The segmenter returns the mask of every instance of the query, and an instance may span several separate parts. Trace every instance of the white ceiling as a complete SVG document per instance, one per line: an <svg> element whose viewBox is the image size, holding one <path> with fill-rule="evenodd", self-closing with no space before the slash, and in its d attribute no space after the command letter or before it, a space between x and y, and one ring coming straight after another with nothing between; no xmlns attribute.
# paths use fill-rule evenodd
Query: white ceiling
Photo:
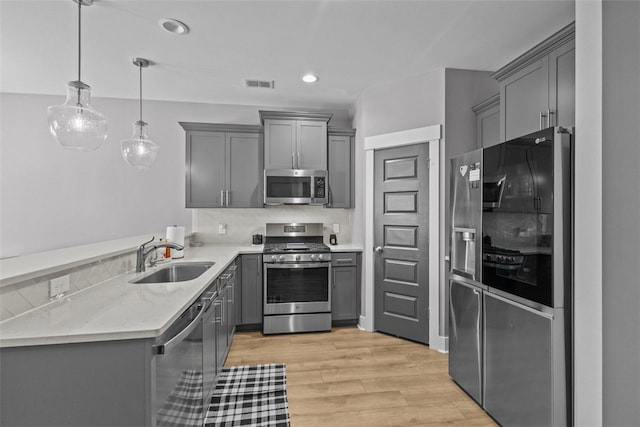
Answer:
<svg viewBox="0 0 640 427"><path fill-rule="evenodd" d="M419 75L443 67L494 71L569 23L574 19L574 0L471 0L411 0L287 0L199 0L95 0L93 6L82 8L82 80L91 86L93 97L138 98L138 69L131 62L133 57L143 57L156 63L143 71L144 99L288 107L349 108L365 88ZM0 91L39 94L65 94L65 82L77 79L77 5L71 0L0 0ZM162 18L175 18L187 23L192 32L185 36L176 36L163 31L157 22ZM275 80L275 89L250 89L243 86L246 79ZM312 85L301 83L300 76L310 71L319 75L320 81Z"/></svg>

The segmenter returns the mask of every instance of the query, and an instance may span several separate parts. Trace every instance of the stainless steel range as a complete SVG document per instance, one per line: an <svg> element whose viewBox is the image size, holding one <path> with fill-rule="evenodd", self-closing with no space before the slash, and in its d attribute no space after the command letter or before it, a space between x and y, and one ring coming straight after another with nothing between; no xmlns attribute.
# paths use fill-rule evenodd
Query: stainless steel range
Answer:
<svg viewBox="0 0 640 427"><path fill-rule="evenodd" d="M321 331L329 331L331 327L331 253L329 247L323 243L323 223L266 223L266 233L263 253L264 283L264 309L263 334Z"/></svg>

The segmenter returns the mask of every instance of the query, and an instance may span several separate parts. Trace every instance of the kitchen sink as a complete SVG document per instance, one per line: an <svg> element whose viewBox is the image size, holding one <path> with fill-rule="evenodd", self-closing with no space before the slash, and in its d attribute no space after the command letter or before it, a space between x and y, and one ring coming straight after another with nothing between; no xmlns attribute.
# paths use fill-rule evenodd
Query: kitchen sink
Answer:
<svg viewBox="0 0 640 427"><path fill-rule="evenodd" d="M216 263L213 262L183 262L165 266L142 278L133 281L130 283L158 283L179 282L192 280L200 276Z"/></svg>

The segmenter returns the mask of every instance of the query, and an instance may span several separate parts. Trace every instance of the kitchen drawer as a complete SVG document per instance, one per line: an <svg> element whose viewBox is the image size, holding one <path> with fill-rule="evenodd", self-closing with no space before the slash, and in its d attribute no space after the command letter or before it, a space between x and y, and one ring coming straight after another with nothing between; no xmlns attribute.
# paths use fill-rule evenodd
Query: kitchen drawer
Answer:
<svg viewBox="0 0 640 427"><path fill-rule="evenodd" d="M357 253L332 253L332 266L357 266Z"/></svg>

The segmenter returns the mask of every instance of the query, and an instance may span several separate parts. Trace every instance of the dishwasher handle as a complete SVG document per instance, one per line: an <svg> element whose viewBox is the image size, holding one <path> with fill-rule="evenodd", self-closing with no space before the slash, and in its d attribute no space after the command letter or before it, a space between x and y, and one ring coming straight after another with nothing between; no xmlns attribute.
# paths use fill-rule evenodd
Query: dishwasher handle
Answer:
<svg viewBox="0 0 640 427"><path fill-rule="evenodd" d="M190 335L193 331L199 324L203 318L205 311L204 306L200 306L198 315L182 330L167 341L165 343L156 345L153 346L153 353L158 355L162 355L168 353Z"/></svg>

